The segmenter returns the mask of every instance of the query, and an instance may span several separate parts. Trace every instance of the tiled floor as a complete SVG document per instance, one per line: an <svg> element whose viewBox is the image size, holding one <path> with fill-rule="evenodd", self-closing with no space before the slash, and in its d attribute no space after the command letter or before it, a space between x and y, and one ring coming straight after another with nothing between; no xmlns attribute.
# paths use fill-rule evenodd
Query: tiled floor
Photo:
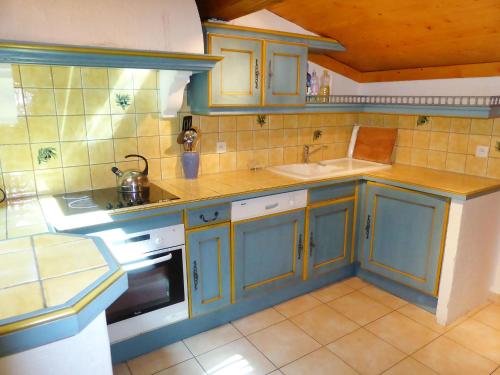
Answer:
<svg viewBox="0 0 500 375"><path fill-rule="evenodd" d="M433 315L357 278L353 278L286 302L231 323L192 337L114 367L115 375L234 375L261 374L310 375L376 374L397 375L460 374L474 375L489 374L500 375L500 301L488 303L452 325L445 328L437 324Z"/></svg>

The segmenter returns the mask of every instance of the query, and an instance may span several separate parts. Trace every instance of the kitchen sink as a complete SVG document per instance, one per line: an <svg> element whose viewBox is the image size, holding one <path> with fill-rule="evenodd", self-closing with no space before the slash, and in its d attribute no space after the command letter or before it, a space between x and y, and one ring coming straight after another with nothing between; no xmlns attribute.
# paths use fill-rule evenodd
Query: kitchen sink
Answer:
<svg viewBox="0 0 500 375"><path fill-rule="evenodd" d="M278 174L303 180L308 180L335 177L345 175L349 175L373 171L383 169L390 168L390 165L367 161L347 158L322 161L317 163L303 163L291 164L269 167L268 170Z"/></svg>

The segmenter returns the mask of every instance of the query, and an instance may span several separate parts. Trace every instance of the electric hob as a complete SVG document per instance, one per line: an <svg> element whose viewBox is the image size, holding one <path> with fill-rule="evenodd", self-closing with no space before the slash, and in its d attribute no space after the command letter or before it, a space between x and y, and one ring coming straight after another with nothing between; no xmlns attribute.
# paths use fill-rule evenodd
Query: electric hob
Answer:
<svg viewBox="0 0 500 375"><path fill-rule="evenodd" d="M167 191L151 183L148 193L123 193L118 191L117 188L110 188L52 195L60 209L65 216L97 211L104 210L109 210L153 203L166 202L179 199L180 198Z"/></svg>

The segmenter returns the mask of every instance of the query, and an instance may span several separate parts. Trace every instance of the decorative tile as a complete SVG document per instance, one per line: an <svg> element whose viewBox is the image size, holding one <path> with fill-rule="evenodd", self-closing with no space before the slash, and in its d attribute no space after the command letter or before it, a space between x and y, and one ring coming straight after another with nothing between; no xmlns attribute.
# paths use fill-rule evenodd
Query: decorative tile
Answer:
<svg viewBox="0 0 500 375"><path fill-rule="evenodd" d="M150 375L159 371L170 367L193 357L192 355L182 342L177 342L150 353L149 353L128 361L128 365L133 375Z"/></svg>
<svg viewBox="0 0 500 375"><path fill-rule="evenodd" d="M311 309L321 304L321 302L315 298L311 296L306 294L287 301L273 307L280 313L286 317L289 318Z"/></svg>
<svg viewBox="0 0 500 375"><path fill-rule="evenodd" d="M205 353L218 347L224 345L242 337L240 333L230 324L227 324L196 335L184 340L184 342L191 352L196 356Z"/></svg>
<svg viewBox="0 0 500 375"><path fill-rule="evenodd" d="M0 263L2 266L2 271L0 274L0 289L9 287L24 283L38 280L38 278L35 260L33 256L33 252L30 250L23 250L25 251L20 251L4 253L0 253Z"/></svg>
<svg viewBox="0 0 500 375"><path fill-rule="evenodd" d="M410 354L414 352L430 342L434 339L439 336L437 333L419 324L397 312L393 312L367 325L365 328L374 334L383 339L405 353Z"/></svg>
<svg viewBox="0 0 500 375"><path fill-rule="evenodd" d="M19 315L35 311L44 308L43 298L39 282L34 282L0 290L0 300L5 301L9 301L9 303L4 303L0 304L0 320Z"/></svg>
<svg viewBox="0 0 500 375"><path fill-rule="evenodd" d="M437 372L441 374L467 375L474 374L474 375L489 374L498 366L493 362L483 357L445 337L440 337L416 353L412 355L415 359Z"/></svg>
<svg viewBox="0 0 500 375"><path fill-rule="evenodd" d="M35 171L45 169L59 168L62 166L61 155L60 143L56 142L57 143L39 143L31 144L31 149L33 164Z"/></svg>
<svg viewBox="0 0 500 375"><path fill-rule="evenodd" d="M350 367L338 357L326 348L322 348L309 354L282 368L282 372L286 375L302 375L306 374L323 375L354 375L358 374L354 369Z"/></svg>
<svg viewBox="0 0 500 375"><path fill-rule="evenodd" d="M290 321L285 321L272 326L248 336L248 339L268 358L278 367L283 366L321 347L321 345L315 341L294 325Z"/></svg>
<svg viewBox="0 0 500 375"><path fill-rule="evenodd" d="M360 325L364 325L373 321L389 313L392 310L359 292L354 292L333 301L328 304L339 312L353 320Z"/></svg>
<svg viewBox="0 0 500 375"><path fill-rule="evenodd" d="M359 289L360 292L364 294L382 304L392 309L397 309L407 304L408 302L374 286L367 286L367 287Z"/></svg>
<svg viewBox="0 0 500 375"><path fill-rule="evenodd" d="M339 357L350 366L363 375L379 374L385 370L391 367L404 358L405 354L385 342L366 330L362 328L346 336L327 346L327 348Z"/></svg>
<svg viewBox="0 0 500 375"><path fill-rule="evenodd" d="M208 374L244 374L265 375L277 368L245 338L242 338L233 342L220 347L197 357L198 360Z"/></svg>
<svg viewBox="0 0 500 375"><path fill-rule="evenodd" d="M294 316L291 320L319 343L325 345L336 340L341 337L359 328L358 324L355 323L326 305L322 305L299 315Z"/></svg>
<svg viewBox="0 0 500 375"><path fill-rule="evenodd" d="M285 320L285 317L272 308L268 308L233 322L232 323L237 329L245 335L248 335L267 327L274 324Z"/></svg>

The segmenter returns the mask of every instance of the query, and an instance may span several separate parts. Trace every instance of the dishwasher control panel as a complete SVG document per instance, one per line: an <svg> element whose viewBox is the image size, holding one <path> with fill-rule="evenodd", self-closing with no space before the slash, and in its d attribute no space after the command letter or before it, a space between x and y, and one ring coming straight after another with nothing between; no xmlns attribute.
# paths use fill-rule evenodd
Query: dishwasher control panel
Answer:
<svg viewBox="0 0 500 375"><path fill-rule="evenodd" d="M266 196L244 200L233 202L231 208L231 220L235 222L247 219L254 218L276 213L307 207L307 190L300 190L291 192L284 193Z"/></svg>

